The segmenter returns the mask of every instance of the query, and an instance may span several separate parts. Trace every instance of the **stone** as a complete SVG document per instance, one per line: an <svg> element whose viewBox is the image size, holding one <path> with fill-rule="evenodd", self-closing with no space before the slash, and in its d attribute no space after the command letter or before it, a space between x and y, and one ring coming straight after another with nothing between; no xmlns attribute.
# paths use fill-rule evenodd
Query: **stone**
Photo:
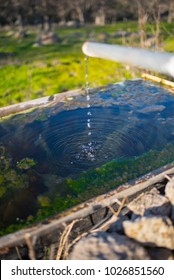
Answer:
<svg viewBox="0 0 174 280"><path fill-rule="evenodd" d="M150 254L151 259L156 260L174 260L174 256L173 251L166 248L154 247L156 248L148 247L150 248L146 247L146 251L147 249L149 256Z"/></svg>
<svg viewBox="0 0 174 280"><path fill-rule="evenodd" d="M130 32L122 31L124 30L120 30L116 32L113 34L113 37L117 38L124 37L128 37L132 34Z"/></svg>
<svg viewBox="0 0 174 280"><path fill-rule="evenodd" d="M116 221L111 224L108 230L109 233L113 233L115 232L121 234L123 234L124 233L123 222L129 219L126 215L124 216L122 216L118 217Z"/></svg>
<svg viewBox="0 0 174 280"><path fill-rule="evenodd" d="M149 246L154 247L154 246L167 248L171 250L174 250L174 228L171 221L168 217L153 216L150 216L146 217L140 217L133 221L127 221L123 222L123 225L125 233L128 237L135 239L137 241Z"/></svg>
<svg viewBox="0 0 174 280"><path fill-rule="evenodd" d="M66 26L71 27L77 28L81 26L79 25L83 25L78 22L79 21L73 20L69 20L71 21L66 21Z"/></svg>
<svg viewBox="0 0 174 280"><path fill-rule="evenodd" d="M171 208L171 219L173 222L174 224L174 177L171 178L171 179L167 184L165 188L165 194L167 198L168 198L171 203L172 207Z"/></svg>
<svg viewBox="0 0 174 280"><path fill-rule="evenodd" d="M62 42L61 41L61 39L55 34L51 32L46 33L40 34L39 38L38 39L38 43L42 45L48 45L58 43Z"/></svg>
<svg viewBox="0 0 174 280"><path fill-rule="evenodd" d="M136 215L140 215L141 216L146 215L144 216L153 215L169 216L171 210L171 206L169 201L166 197L159 194L158 190L154 188L150 191L146 193L142 194L135 199L130 203L129 203L127 207Z"/></svg>
<svg viewBox="0 0 174 280"><path fill-rule="evenodd" d="M22 30L20 31L18 31L13 34L14 38L17 39L26 38L27 36L27 34Z"/></svg>
<svg viewBox="0 0 174 280"><path fill-rule="evenodd" d="M148 106L138 111L141 113L145 113L162 111L166 108L164 105L150 105L152 106Z"/></svg>
<svg viewBox="0 0 174 280"><path fill-rule="evenodd" d="M167 184L165 188L165 192L166 198L167 196L170 201L173 206L174 204L174 177L171 178L171 179Z"/></svg>
<svg viewBox="0 0 174 280"><path fill-rule="evenodd" d="M68 259L75 260L146 260L150 259L150 258L145 248L144 248L136 242L132 240L125 236L117 234L111 234L101 231L100 232L94 233L85 238L82 238L74 247Z"/></svg>
<svg viewBox="0 0 174 280"><path fill-rule="evenodd" d="M101 32L103 33L99 33L98 36L98 40L102 42L107 42L108 38L109 38L109 34L105 32Z"/></svg>
<svg viewBox="0 0 174 280"><path fill-rule="evenodd" d="M33 44L32 47L37 48L41 47L41 43L39 42L37 42Z"/></svg>

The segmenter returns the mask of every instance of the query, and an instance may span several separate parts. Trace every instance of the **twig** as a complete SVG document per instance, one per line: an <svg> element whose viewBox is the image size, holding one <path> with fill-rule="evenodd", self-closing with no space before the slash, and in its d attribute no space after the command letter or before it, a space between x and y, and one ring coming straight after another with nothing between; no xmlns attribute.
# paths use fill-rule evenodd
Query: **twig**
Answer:
<svg viewBox="0 0 174 280"><path fill-rule="evenodd" d="M67 232L67 228L66 227L61 236L59 245L57 253L56 260L59 260L61 258L58 256L61 256L63 249L64 244L62 243L64 243L64 239Z"/></svg>
<svg viewBox="0 0 174 280"><path fill-rule="evenodd" d="M112 213L113 215L117 217L119 214L125 202L125 200L128 198L123 198L122 202L120 204L119 202L119 207L117 211L115 211L111 205L109 205L107 206Z"/></svg>
<svg viewBox="0 0 174 280"><path fill-rule="evenodd" d="M15 248L18 256L21 261L22 259L18 246L15 247Z"/></svg>
<svg viewBox="0 0 174 280"><path fill-rule="evenodd" d="M28 232L25 236L25 240L29 250L29 255L31 260L35 260L36 258L34 248L32 243L33 243L31 240L31 236Z"/></svg>
<svg viewBox="0 0 174 280"><path fill-rule="evenodd" d="M67 226L62 234L59 245L58 251L57 253L56 260L60 260L62 253L64 249L65 245L68 240L69 235L74 225L77 221L80 221L78 220L73 220L75 221L71 221L73 222Z"/></svg>
<svg viewBox="0 0 174 280"><path fill-rule="evenodd" d="M112 211L113 215L109 220L104 223L99 227L93 230L91 230L91 232L95 232L100 230L104 230L106 231L112 223L114 223L117 219L121 211L124 206L127 199L126 197L124 198L123 199L117 211L114 210L110 205L108 206L111 211Z"/></svg>
<svg viewBox="0 0 174 280"><path fill-rule="evenodd" d="M117 216L117 218L120 213L123 207L124 206L127 199L127 197L124 197L119 207L119 208L115 214Z"/></svg>
<svg viewBox="0 0 174 280"><path fill-rule="evenodd" d="M100 226L96 227L96 226L92 228L92 229L87 232L84 233L80 235L70 244L69 245L67 252L69 252L69 249L83 237L84 237L91 233L97 232L103 230L105 230L106 231L112 223L113 223L117 220L118 216L120 213L122 209L125 204L127 198L126 197L124 198L123 199L121 203L119 203L120 205L117 211L113 211L115 210L110 206L107 207L112 211L113 215L109 219L107 218L106 220L106 218L101 221L98 225L100 224ZM106 222L103 222L104 221ZM67 254L68 256L68 253Z"/></svg>

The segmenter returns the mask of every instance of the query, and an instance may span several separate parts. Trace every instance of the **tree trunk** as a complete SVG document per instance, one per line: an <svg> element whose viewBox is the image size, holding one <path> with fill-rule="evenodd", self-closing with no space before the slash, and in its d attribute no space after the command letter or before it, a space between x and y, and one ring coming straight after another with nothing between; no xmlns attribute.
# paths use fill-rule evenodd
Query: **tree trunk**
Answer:
<svg viewBox="0 0 174 280"><path fill-rule="evenodd" d="M24 24L22 15L19 13L17 16L17 26L19 35L18 33L19 38L20 37L23 37L25 33L24 28Z"/></svg>
<svg viewBox="0 0 174 280"><path fill-rule="evenodd" d="M140 36L140 43L142 48L146 47L145 46L145 42L147 37L146 34L146 25L148 17L148 16L144 9L141 5L142 4L138 3L138 24Z"/></svg>
<svg viewBox="0 0 174 280"><path fill-rule="evenodd" d="M42 26L42 30L47 33L48 32L50 32L52 28L51 19L50 20L49 16L45 15L43 19Z"/></svg>
<svg viewBox="0 0 174 280"><path fill-rule="evenodd" d="M76 6L76 9L78 16L80 24L82 24L82 26L85 22L84 14L82 9L78 6Z"/></svg>
<svg viewBox="0 0 174 280"><path fill-rule="evenodd" d="M103 8L101 8L98 12L97 14L96 12L95 21L95 25L97 25L101 26L105 25L106 17L105 18L105 13Z"/></svg>
<svg viewBox="0 0 174 280"><path fill-rule="evenodd" d="M168 16L167 21L168 23L172 23L172 22L174 18L174 2L172 2L174 1L170 2L168 12Z"/></svg>
<svg viewBox="0 0 174 280"><path fill-rule="evenodd" d="M160 28L160 12L158 9L158 13L156 17L155 18L155 23L156 27L155 34L155 39L156 49L159 49L159 45L160 41L159 43Z"/></svg>

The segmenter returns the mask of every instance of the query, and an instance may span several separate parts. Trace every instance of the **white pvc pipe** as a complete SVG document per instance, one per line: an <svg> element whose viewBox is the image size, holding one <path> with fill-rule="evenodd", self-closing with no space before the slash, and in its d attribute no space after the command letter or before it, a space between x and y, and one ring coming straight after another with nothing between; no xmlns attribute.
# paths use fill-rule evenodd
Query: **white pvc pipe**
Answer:
<svg viewBox="0 0 174 280"><path fill-rule="evenodd" d="M84 54L91 57L95 57L124 63L138 67L148 70L150 70L164 74L174 77L174 54L170 53L153 51L137 48L127 47L116 45L105 44L92 42L85 42L82 47L82 50Z"/></svg>

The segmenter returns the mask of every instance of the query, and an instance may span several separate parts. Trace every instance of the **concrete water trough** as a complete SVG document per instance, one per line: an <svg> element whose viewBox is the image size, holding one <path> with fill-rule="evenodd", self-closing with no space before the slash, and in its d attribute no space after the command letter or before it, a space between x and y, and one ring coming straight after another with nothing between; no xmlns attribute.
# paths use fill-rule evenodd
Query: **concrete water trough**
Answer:
<svg viewBox="0 0 174 280"><path fill-rule="evenodd" d="M134 214L130 204L138 197L154 189L158 190L159 199L168 200L167 204L170 209L165 219L173 221L172 202L168 193L165 189L166 184L172 177L174 173L174 115L174 96L172 90L150 82L139 79L86 91L77 90L59 94L52 97L46 97L6 107L0 109L0 144L1 168L0 172L1 186L1 201L0 210L1 218L0 259L42 259L47 258L56 259L95 259L95 253L80 256L71 252L78 240L90 233L94 234L104 230L106 234L112 224L122 217L127 217L130 222ZM153 252L148 248L144 254L134 256L140 259L152 259ZM171 236L170 245L163 246L169 251L170 259L174 248L174 242ZM88 56L97 47L95 45L85 45ZM157 207L161 217L160 209L163 205L155 203L152 208ZM116 234L123 234L127 231L121 227ZM119 254L115 251L115 259L120 259ZM133 255L129 254L125 258L132 259ZM106 259L100 251L101 259ZM103 52L97 54L103 58ZM112 254L107 258L114 258Z"/></svg>

